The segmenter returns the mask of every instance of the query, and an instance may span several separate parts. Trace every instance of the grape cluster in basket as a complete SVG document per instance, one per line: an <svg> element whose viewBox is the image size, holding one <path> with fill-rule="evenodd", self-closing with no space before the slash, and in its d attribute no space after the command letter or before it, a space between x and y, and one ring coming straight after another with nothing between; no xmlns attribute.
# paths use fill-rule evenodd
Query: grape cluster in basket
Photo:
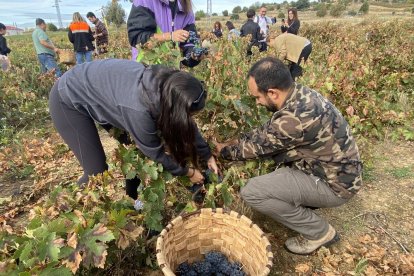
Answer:
<svg viewBox="0 0 414 276"><path fill-rule="evenodd" d="M247 274L243 272L241 264L236 262L231 264L226 257L221 252L212 251L205 254L205 258L203 261L199 261L192 264L185 262L179 265L176 271L176 274L182 276L200 276L198 275L207 276L244 276Z"/></svg>

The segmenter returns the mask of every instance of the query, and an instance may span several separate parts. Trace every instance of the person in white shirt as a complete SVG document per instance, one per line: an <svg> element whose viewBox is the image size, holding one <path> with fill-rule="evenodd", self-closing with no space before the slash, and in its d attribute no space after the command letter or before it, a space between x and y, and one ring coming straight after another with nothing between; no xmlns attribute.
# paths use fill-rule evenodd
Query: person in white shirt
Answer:
<svg viewBox="0 0 414 276"><path fill-rule="evenodd" d="M267 11L266 7L261 7L259 11L259 15L258 15L254 18L254 22L258 23L260 27L260 31L264 39L258 42L261 44L262 51L267 49L267 43L266 43L268 35L269 35L269 26L273 24L271 18L267 16L266 15Z"/></svg>

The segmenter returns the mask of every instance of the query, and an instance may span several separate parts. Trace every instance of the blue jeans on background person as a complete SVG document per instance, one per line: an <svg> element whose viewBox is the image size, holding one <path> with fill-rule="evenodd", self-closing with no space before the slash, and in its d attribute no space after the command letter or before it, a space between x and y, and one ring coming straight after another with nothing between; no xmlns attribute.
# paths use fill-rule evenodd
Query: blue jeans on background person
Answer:
<svg viewBox="0 0 414 276"><path fill-rule="evenodd" d="M88 51L86 52L76 52L76 64L81 64L85 62L90 62L92 61L92 57L93 51Z"/></svg>
<svg viewBox="0 0 414 276"><path fill-rule="evenodd" d="M48 72L52 70L55 70L55 77L60 77L62 74L60 69L58 65L55 60L55 58L53 55L45 53L43 53L38 55L38 58L41 65L41 72L44 73Z"/></svg>

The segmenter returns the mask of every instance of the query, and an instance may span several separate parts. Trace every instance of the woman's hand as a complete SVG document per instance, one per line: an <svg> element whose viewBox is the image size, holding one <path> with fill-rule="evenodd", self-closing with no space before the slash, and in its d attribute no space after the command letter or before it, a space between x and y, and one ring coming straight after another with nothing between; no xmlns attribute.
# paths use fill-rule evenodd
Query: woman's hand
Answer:
<svg viewBox="0 0 414 276"><path fill-rule="evenodd" d="M186 42L189 37L189 32L184 30L177 30L172 33L172 40L176 42Z"/></svg>
<svg viewBox="0 0 414 276"><path fill-rule="evenodd" d="M191 168L189 168L187 175L192 183L203 183L204 181L204 177L201 172L197 169Z"/></svg>
<svg viewBox="0 0 414 276"><path fill-rule="evenodd" d="M216 161L214 157L215 156L211 156L208 161L207 164L209 169L213 171L216 174L218 174L218 167L216 163Z"/></svg>

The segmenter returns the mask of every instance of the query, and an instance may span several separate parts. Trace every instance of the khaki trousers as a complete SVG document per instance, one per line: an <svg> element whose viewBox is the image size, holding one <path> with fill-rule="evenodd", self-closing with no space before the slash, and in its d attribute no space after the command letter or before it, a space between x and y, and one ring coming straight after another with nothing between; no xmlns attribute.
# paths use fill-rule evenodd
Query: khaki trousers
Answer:
<svg viewBox="0 0 414 276"><path fill-rule="evenodd" d="M308 239L314 240L319 239L327 233L328 229L328 222L314 212L310 207L324 208L340 206L349 200L337 197L326 183L313 175L309 175L299 170L290 168L280 168L271 173L253 178L249 180L246 186L242 188L241 195L247 204L259 212L269 216L275 220L289 228L298 232Z"/></svg>

